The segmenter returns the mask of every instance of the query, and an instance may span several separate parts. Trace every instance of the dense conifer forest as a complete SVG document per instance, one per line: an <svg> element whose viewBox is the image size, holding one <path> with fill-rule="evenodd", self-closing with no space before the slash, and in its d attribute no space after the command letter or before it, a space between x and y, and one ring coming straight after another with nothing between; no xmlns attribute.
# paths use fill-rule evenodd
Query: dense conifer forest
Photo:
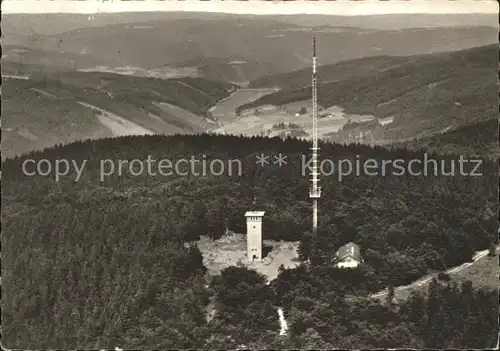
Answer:
<svg viewBox="0 0 500 351"><path fill-rule="evenodd" d="M404 285L430 272L437 272L470 260L475 250L484 250L497 241L497 165L485 159L480 168L481 176L460 175L457 155L428 154L426 158L446 161L446 172L455 159L455 175L399 175L389 172L385 175L351 174L339 179L338 170L322 177L323 195L320 204L319 251L312 255L308 174L302 174L301 154L309 157L309 145L304 141L293 139L204 135L190 136L138 136L78 142L6 160L2 165L3 218L2 255L3 345L8 348L156 348L260 348L488 348L496 345L498 292L453 282L433 281L425 294L415 294L400 304L370 300L367 295L390 286ZM300 267L281 270L278 278L267 285L264 276L243 267L231 267L209 280L200 253L194 242L202 235L219 238L227 225L233 232L246 233L244 212L255 202L264 211L264 237L272 240L299 241ZM127 166L122 174L112 174L101 180L99 170L102 160L145 160L149 157L154 160L206 160L241 161L241 176L234 161L232 175L155 175L145 171L135 176ZM321 158L335 161L402 160L404 164L424 157L424 152L357 145L322 144ZM73 170L56 182L53 176L25 176L21 170L25 159L68 160L80 165L87 160L78 182ZM349 241L359 244L365 263L350 272L332 267L335 250ZM276 306L283 307L290 329L287 336L281 336ZM263 167L255 163L257 154L270 155L270 164ZM271 161L279 152L287 156L287 164L280 167ZM208 323L205 312L209 304L215 304L217 312ZM470 172L474 165L465 163L464 170ZM194 168L200 173L203 167L199 162Z"/></svg>
<svg viewBox="0 0 500 351"><path fill-rule="evenodd" d="M428 150L435 150L438 152L450 152L460 154L467 153L471 155L480 155L492 158L497 158L500 154L498 143L499 128L498 119L494 118L485 121L463 126L457 129L453 130L427 138L415 139L406 142L398 143L400 147L404 146L408 148L418 148Z"/></svg>

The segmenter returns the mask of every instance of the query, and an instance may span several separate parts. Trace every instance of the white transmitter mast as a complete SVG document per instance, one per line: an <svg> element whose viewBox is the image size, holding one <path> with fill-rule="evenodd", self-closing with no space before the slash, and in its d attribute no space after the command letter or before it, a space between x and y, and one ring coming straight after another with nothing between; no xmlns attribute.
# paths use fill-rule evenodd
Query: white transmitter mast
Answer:
<svg viewBox="0 0 500 351"><path fill-rule="evenodd" d="M313 106L312 123L313 121L312 130L312 158L311 181L312 185L309 194L310 199L312 199L313 213L313 218L312 229L315 241L317 238L318 210L318 201L321 196L321 187L318 187L319 180L318 165L318 154L319 150L318 143L318 128L317 130L318 121L317 86L316 65L316 38L313 36L313 62L312 85L312 102Z"/></svg>

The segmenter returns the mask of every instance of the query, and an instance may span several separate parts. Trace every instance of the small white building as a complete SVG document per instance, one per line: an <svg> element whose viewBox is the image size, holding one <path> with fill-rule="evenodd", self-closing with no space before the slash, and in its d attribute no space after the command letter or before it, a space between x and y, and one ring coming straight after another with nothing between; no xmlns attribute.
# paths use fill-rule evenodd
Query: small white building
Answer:
<svg viewBox="0 0 500 351"><path fill-rule="evenodd" d="M245 214L247 226L247 255L249 261L260 261L262 258L262 219L266 211L247 211Z"/></svg>
<svg viewBox="0 0 500 351"><path fill-rule="evenodd" d="M343 246L338 249L335 255L337 259L338 263L337 262L336 267L343 268L354 268L364 261L361 258L360 250L359 246L351 242L349 242Z"/></svg>

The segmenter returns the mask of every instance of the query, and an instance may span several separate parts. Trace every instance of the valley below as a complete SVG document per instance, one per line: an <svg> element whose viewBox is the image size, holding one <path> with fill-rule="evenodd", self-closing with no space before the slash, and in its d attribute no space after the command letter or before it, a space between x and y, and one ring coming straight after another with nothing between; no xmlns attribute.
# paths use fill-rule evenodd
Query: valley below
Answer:
<svg viewBox="0 0 500 351"><path fill-rule="evenodd" d="M137 22L119 24L115 18L74 16L75 23L86 22L82 27L63 31L49 16L37 25L37 33L25 33L21 28L21 17L8 17L5 30L10 33L3 59L2 74L5 79L5 143L4 158L63 143L91 138L111 137L145 132L155 134L192 134L205 132L253 136L309 138L311 130L311 90L310 26L294 20L271 19L263 26L258 19L228 18L218 23L190 17L146 21L137 14ZM319 135L323 140L333 142L407 146L439 144L441 140L452 140L456 130L494 118L494 95L486 91L493 91L496 64L493 59L495 47L488 45L493 39L494 27L376 29L350 25L345 27L323 25L316 28L319 43L339 42L346 50L333 50L328 43L321 46L319 71ZM112 22L103 37L110 40L108 48L94 39L101 25L108 20ZM219 35L237 28L234 36L225 43L220 42ZM56 128L49 125L65 114L70 117ZM183 41L165 28L170 28L186 37ZM148 39L160 34L162 45ZM467 146L454 143L453 150L464 150ZM346 44L349 37L359 43L356 47ZM125 33L138 40L127 42ZM248 47L239 44L248 38ZM463 91L455 92L457 86L465 87ZM35 117L34 109L40 112L40 118ZM53 101L60 101L62 106L55 106ZM413 41L420 44L407 47ZM27 85L30 92L21 91Z"/></svg>
<svg viewBox="0 0 500 351"><path fill-rule="evenodd" d="M312 101L308 100L295 102L279 106L269 105L264 105L254 109L250 109L237 112L237 107L256 100L258 96L257 94L246 101L242 101L241 97L237 95L231 96L221 103L216 105L213 110L214 116L219 115L217 119L219 126L209 131L218 134L226 134L250 136L284 137L288 136L309 139L312 133ZM337 105L326 109L320 108L321 112L319 116L318 132L319 138L326 138L332 134L337 132L345 125L349 123L362 123L375 120L373 115L363 115L347 114ZM262 95L270 94L268 89L253 89L252 91L261 91Z"/></svg>

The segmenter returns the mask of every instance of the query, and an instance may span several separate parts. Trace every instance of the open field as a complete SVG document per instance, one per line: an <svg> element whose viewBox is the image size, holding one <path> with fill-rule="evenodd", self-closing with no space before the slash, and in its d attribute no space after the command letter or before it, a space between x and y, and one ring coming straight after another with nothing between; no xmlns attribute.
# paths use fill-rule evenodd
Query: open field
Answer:
<svg viewBox="0 0 500 351"><path fill-rule="evenodd" d="M256 100L265 95L271 94L277 91L277 89L271 88L265 88L261 89L240 89L225 99L221 100L214 106L209 110L216 119L224 123L231 120L236 117L236 108L242 105Z"/></svg>
<svg viewBox="0 0 500 351"><path fill-rule="evenodd" d="M210 127L215 125L215 122L207 118L201 118L199 116L177 106L166 102L153 102L154 105L157 106L167 113L176 116L184 121L185 121L197 126L202 129L206 129Z"/></svg>
<svg viewBox="0 0 500 351"><path fill-rule="evenodd" d="M313 104L310 100L305 100L287 104L282 106L265 105L255 109L241 111L240 116L211 131L218 133L251 136L264 134L273 137L278 135L283 132L288 134L291 130L271 130L274 125L281 123L292 123L297 125L308 134L312 134L312 109L308 108ZM320 113L318 128L319 137L326 137L328 133L336 132L344 125L349 122L366 122L374 119L374 117L369 115L362 115L346 114L342 108L337 106L332 106L326 109L323 109ZM304 107L309 110L305 114L297 115L298 111Z"/></svg>
<svg viewBox="0 0 500 351"><path fill-rule="evenodd" d="M208 269L207 273L210 275L218 275L222 269L232 266L242 265L254 269L268 278L268 282L274 279L278 276L278 268L283 264L287 269L298 265L298 256L297 251L298 243L294 242L289 242L269 240L263 240L264 248L268 247L271 251L259 262L249 262L247 258L246 245L246 235L230 233L217 240L212 240L207 237L201 237L197 244L203 256L203 264Z"/></svg>
<svg viewBox="0 0 500 351"><path fill-rule="evenodd" d="M196 67L165 67L150 69L146 69L139 67L128 66L118 67L96 66L96 67L81 69L78 71L85 72L100 72L111 73L141 77L165 79L170 79L186 77L191 77L195 78L201 76Z"/></svg>
<svg viewBox="0 0 500 351"><path fill-rule="evenodd" d="M473 264L466 268L455 273L451 273L450 275L452 279L461 282L468 280L472 281L473 286L478 287L488 287L494 289L498 289L499 284L499 280L500 268L498 262L498 256L491 257L487 256L480 259Z"/></svg>
<svg viewBox="0 0 500 351"><path fill-rule="evenodd" d="M134 123L129 121L122 117L109 112L103 109L87 103L83 102L77 102L81 105L89 108L99 112L100 113L97 117L100 122L109 129L111 130L114 136L137 135L148 135L153 134L153 132Z"/></svg>

